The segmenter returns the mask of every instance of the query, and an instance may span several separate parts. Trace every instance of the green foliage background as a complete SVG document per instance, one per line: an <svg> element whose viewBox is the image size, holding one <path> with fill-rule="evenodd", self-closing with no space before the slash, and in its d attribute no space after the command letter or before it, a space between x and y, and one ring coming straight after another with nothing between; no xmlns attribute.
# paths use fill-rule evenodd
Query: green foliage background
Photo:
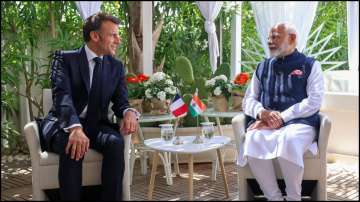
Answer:
<svg viewBox="0 0 360 202"><path fill-rule="evenodd" d="M331 57L333 61L348 61L348 47L347 24L347 10L346 1L319 1L318 7L312 28L312 31L319 26L324 22L324 27L321 32L319 38L323 38L327 36L332 33L335 33L332 38L329 42L327 46L332 48L340 46L342 48ZM347 63L337 68L337 70L345 70L349 69L348 65ZM312 40L310 40L307 44L311 44ZM318 59L322 59L326 56L323 56Z"/></svg>
<svg viewBox="0 0 360 202"><path fill-rule="evenodd" d="M20 128L19 124L19 87L24 84L24 76L28 76L33 88L40 88L49 87L50 83L48 78L51 54L54 50L67 50L79 48L83 44L82 35L82 20L73 1L55 1L51 2L29 1L10 1L6 2L1 1L1 80L2 150L15 152L23 150L15 148L21 148L23 136L19 135ZM208 54L207 35L204 29L204 20L194 1L155 1L154 6L154 22L162 15L165 21L161 35L155 51L155 64L159 65L165 56L165 63L164 70L167 74L172 75L172 69L176 57L183 55L191 60L195 76L209 78L211 73ZM331 59L335 61L347 61L346 1L326 1L319 3L312 31L325 21L325 26L320 37L324 37L332 33L336 33L329 43L327 47L343 47ZM128 46L127 31L128 26L126 9L126 1L104 1L100 9L116 16L123 22L120 26L120 35L122 39L122 43L116 56L126 64L128 60L126 54ZM243 2L241 10L242 18L242 49L251 49L250 40L259 41L252 10L249 2ZM231 19L236 10L225 11L223 8L216 20L218 37L221 28L223 33L223 63L230 63L231 51ZM55 20L57 37L53 39L50 34L50 13L54 14ZM39 47L39 42L45 40L45 56L39 56L38 52L43 52L43 47ZM249 56L242 52L242 60L249 60ZM243 71L253 71L253 68L244 67ZM337 69L347 69L347 63ZM221 20L224 26L218 26ZM174 77L175 83L178 78Z"/></svg>
<svg viewBox="0 0 360 202"><path fill-rule="evenodd" d="M315 17L314 22L311 29L310 34L323 23L325 23L323 28L319 36L320 40L321 39L333 33L335 33L329 42L326 47L330 49L340 46L340 50L329 58L333 61L348 61L347 54L348 49L347 38L347 18L346 1L319 1ZM253 15L253 11L251 8L250 2L243 2L242 7L242 49L253 50L254 48L250 42L255 41L260 44L261 44L258 34L256 30L256 24ZM249 55L245 54L245 51L242 51L242 61L250 61L251 59ZM252 72L257 65L250 65L248 66L243 66L245 71L249 71ZM335 69L337 70L345 70L349 68L347 62L345 64ZM257 61L261 61L264 58L253 56ZM321 60L327 56L326 54L320 56L317 60ZM307 46L311 45L313 41L313 38L307 42ZM264 50L261 48L256 48L261 52L264 56ZM321 47L318 47L313 51L316 52ZM323 66L323 71L329 67Z"/></svg>

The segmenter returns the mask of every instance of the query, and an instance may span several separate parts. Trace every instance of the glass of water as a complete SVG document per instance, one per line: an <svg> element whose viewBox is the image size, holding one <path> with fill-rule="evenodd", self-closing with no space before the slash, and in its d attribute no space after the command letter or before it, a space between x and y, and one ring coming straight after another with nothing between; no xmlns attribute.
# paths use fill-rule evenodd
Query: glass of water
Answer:
<svg viewBox="0 0 360 202"><path fill-rule="evenodd" d="M173 124L162 124L158 125L161 127L161 139L166 142L170 142L173 139L174 135Z"/></svg>
<svg viewBox="0 0 360 202"><path fill-rule="evenodd" d="M201 123L202 127L202 134L205 138L210 139L214 136L214 131L215 133L214 126L214 122L203 122Z"/></svg>

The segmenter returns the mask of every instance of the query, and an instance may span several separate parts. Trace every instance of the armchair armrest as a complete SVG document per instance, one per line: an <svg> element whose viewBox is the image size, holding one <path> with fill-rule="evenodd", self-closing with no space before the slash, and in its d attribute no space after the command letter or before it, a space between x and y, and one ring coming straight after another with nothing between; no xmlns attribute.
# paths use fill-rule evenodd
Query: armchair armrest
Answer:
<svg viewBox="0 0 360 202"><path fill-rule="evenodd" d="M129 201L130 199L130 160L130 154L131 150L130 146L131 140L131 134L127 135L124 135L124 155L125 167L123 183L123 200L125 201Z"/></svg>
<svg viewBox="0 0 360 202"><path fill-rule="evenodd" d="M32 161L34 164L33 166L39 166L40 158L40 157L42 153L40 144L38 127L35 121L34 121L27 123L24 127L24 132L26 140L27 143L29 148L30 154Z"/></svg>
<svg viewBox="0 0 360 202"><path fill-rule="evenodd" d="M326 154L328 143L331 127L331 122L330 120L325 114L319 113L320 117L320 125L318 142L319 154L321 159L326 159Z"/></svg>
<svg viewBox="0 0 360 202"><path fill-rule="evenodd" d="M242 112L241 114L235 116L232 120L232 126L234 134L236 146L237 152L239 153L245 138L245 116Z"/></svg>

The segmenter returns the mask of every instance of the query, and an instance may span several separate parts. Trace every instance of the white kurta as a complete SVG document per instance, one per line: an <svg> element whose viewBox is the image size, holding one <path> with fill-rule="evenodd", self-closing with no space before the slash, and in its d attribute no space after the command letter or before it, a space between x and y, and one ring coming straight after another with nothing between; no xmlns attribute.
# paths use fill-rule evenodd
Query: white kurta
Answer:
<svg viewBox="0 0 360 202"><path fill-rule="evenodd" d="M243 147L240 148L240 152L237 159L237 164L241 166L245 166L247 162L247 156L262 159L271 159L281 157L302 167L304 167L303 160L303 156L306 151L309 150L315 155L317 154L317 144L314 140L315 135L315 129L311 126L303 124L290 124L279 129L265 130L251 130L246 133L245 140ZM304 99L299 103L293 105L281 113L281 116L285 122L296 118L307 117L317 112L320 108L324 91L324 81L320 63L316 61L313 65L312 70L308 78L307 85L307 89L308 97ZM246 92L243 102L243 109L244 113L254 118L264 108L259 100L260 90L259 92L260 82L254 73L250 84Z"/></svg>

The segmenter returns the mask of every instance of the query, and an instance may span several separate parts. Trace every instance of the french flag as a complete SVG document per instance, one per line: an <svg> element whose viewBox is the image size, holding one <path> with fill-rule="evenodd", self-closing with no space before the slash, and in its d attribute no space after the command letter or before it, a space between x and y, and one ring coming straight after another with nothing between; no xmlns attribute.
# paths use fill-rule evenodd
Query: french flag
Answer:
<svg viewBox="0 0 360 202"><path fill-rule="evenodd" d="M186 115L187 115L188 107L183 101L179 94L177 93L174 98L170 106L170 109L172 113L175 117L182 117Z"/></svg>

